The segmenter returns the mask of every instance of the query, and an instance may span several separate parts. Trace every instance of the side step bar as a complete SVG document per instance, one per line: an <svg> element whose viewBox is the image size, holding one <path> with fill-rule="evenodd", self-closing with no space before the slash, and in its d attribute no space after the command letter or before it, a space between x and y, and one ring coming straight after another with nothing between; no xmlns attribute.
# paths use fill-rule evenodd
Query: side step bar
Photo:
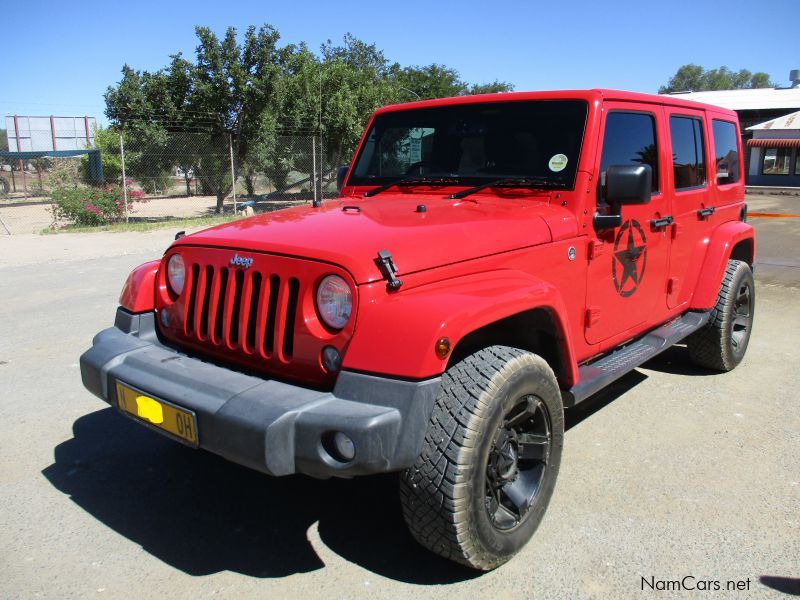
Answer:
<svg viewBox="0 0 800 600"><path fill-rule="evenodd" d="M591 363L579 367L579 382L569 390L562 393L565 407L571 407L583 401L606 386L688 336L705 325L710 320L710 311L705 312L688 312L681 317L646 334L641 338Z"/></svg>

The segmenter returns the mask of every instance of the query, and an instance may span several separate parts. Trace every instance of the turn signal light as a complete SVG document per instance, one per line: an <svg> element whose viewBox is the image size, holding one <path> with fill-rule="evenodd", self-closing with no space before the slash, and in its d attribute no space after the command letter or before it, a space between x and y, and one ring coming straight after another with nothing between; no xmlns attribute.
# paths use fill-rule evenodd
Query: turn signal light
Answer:
<svg viewBox="0 0 800 600"><path fill-rule="evenodd" d="M448 357L452 349L450 340L446 337L442 337L436 342L435 347L435 351L437 358L444 359Z"/></svg>

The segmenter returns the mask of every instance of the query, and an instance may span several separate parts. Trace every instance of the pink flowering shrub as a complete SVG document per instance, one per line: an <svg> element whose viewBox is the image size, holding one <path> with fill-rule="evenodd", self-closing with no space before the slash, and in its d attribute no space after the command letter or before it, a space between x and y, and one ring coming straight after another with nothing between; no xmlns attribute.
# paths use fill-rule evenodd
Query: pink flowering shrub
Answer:
<svg viewBox="0 0 800 600"><path fill-rule="evenodd" d="M55 220L65 220L81 226L95 226L120 222L125 220L125 204L123 191L121 187L116 185L109 185L102 187L60 187L53 190L51 195L53 202L51 209ZM145 202L144 193L139 190L128 190L128 211L131 212L135 202Z"/></svg>

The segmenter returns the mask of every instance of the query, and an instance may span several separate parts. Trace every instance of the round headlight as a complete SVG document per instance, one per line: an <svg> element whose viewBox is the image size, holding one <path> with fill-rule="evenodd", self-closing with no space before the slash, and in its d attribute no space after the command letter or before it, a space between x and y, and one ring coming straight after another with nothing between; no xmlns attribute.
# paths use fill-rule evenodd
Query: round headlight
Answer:
<svg viewBox="0 0 800 600"><path fill-rule="evenodd" d="M320 282L316 296L317 308L322 319L327 325L335 329L341 329L346 325L350 317L352 309L352 296L350 288L346 281L337 275L328 275Z"/></svg>
<svg viewBox="0 0 800 600"><path fill-rule="evenodd" d="M167 264L167 278L170 288L175 295L180 295L183 290L185 281L185 268L184 261L181 255L175 253L169 260Z"/></svg>

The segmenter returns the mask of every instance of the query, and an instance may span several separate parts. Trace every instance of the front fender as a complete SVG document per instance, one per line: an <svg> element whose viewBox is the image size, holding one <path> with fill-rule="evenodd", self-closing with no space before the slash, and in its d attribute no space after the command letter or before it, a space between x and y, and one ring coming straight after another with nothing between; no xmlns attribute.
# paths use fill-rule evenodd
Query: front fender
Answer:
<svg viewBox="0 0 800 600"><path fill-rule="evenodd" d="M137 313L153 311L155 306L155 286L156 276L161 260L153 260L138 266L130 273L123 287L119 300L120 305L130 312Z"/></svg>
<svg viewBox="0 0 800 600"><path fill-rule="evenodd" d="M419 379L439 375L445 370L448 359L437 358L434 348L436 341L443 337L449 338L454 348L466 334L502 319L535 308L547 308L560 331L558 337L564 345L564 361L567 369L566 382L570 385L578 380L571 340L565 332L569 331L564 301L556 288L550 283L520 271L502 270L481 273L445 280L390 294L386 292L385 281L359 286L359 311L357 327L344 358L342 368Z"/></svg>
<svg viewBox="0 0 800 600"><path fill-rule="evenodd" d="M755 235L754 228L746 222L738 221L730 221L719 226L712 233L708 241L708 247L698 281L691 302L691 310L709 310L715 305L725 270L733 248L740 242L746 240L752 240L752 253L751 260L755 259Z"/></svg>

